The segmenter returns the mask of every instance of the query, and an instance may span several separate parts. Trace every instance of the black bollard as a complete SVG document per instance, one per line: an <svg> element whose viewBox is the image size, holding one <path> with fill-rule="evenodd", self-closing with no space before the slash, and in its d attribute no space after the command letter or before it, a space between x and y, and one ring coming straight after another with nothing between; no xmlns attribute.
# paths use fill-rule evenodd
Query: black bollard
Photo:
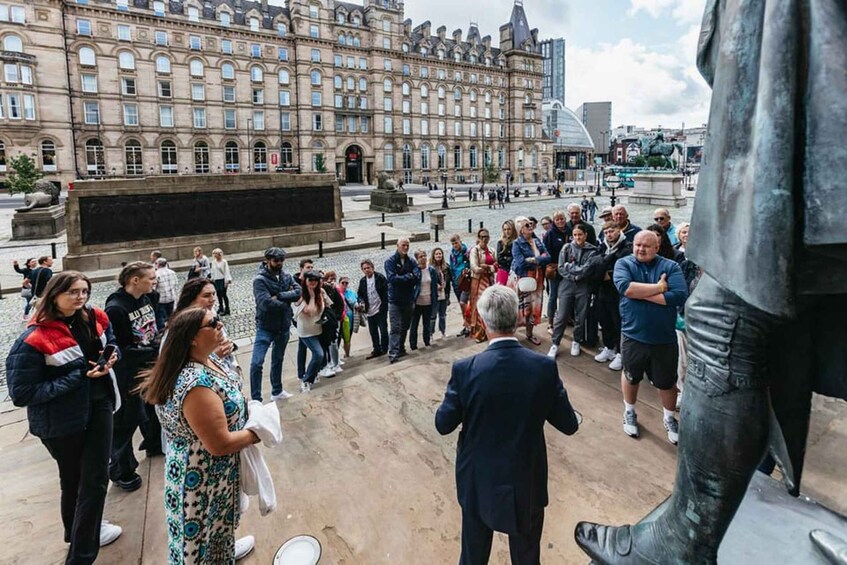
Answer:
<svg viewBox="0 0 847 565"><path fill-rule="evenodd" d="M0 299L5 299L5 295L4 297L3 294L2 286L0 286Z"/></svg>
<svg viewBox="0 0 847 565"><path fill-rule="evenodd" d="M319 240L318 245L318 256L319 258L323 258L323 240Z"/></svg>
<svg viewBox="0 0 847 565"><path fill-rule="evenodd" d="M472 226L472 220L470 219L468 219L468 233L473 233Z"/></svg>
<svg viewBox="0 0 847 565"><path fill-rule="evenodd" d="M383 249L383 251L386 247L385 238L385 232L381 232L381 249Z"/></svg>
<svg viewBox="0 0 847 565"><path fill-rule="evenodd" d="M421 223L425 223L425 212L423 211L422 210L420 214L421 216Z"/></svg>
<svg viewBox="0 0 847 565"><path fill-rule="evenodd" d="M485 222L481 221L480 220L479 227L480 230L484 228L484 223Z"/></svg>
<svg viewBox="0 0 847 565"><path fill-rule="evenodd" d="M384 224L385 220L385 215L384 211L381 215L381 220Z"/></svg>
<svg viewBox="0 0 847 565"><path fill-rule="evenodd" d="M439 240L439 227L437 224L434 226L435 234L435 241L438 242Z"/></svg>
<svg viewBox="0 0 847 565"><path fill-rule="evenodd" d="M56 259L57 257L57 244L54 242L52 242L51 245L51 254L53 259Z"/></svg>

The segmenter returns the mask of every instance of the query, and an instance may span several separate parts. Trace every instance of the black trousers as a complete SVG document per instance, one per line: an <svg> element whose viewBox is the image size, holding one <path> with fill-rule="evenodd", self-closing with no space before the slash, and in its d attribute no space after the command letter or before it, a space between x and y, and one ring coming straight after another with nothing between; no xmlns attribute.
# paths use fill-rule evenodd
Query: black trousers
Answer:
<svg viewBox="0 0 847 565"><path fill-rule="evenodd" d="M493 535L493 531L476 515L462 510L462 551L458 565L486 565L489 561ZM529 532L509 535L509 545L512 565L540 565L540 543L544 518L544 510L540 509L532 517Z"/></svg>
<svg viewBox="0 0 847 565"><path fill-rule="evenodd" d="M621 320L620 311L620 297L610 296L598 293L598 297L595 303L597 318L602 328L603 343L605 347L620 353Z"/></svg>
<svg viewBox="0 0 847 565"><path fill-rule="evenodd" d="M221 314L225 313L230 314L230 303L227 294L227 286L225 283L225 279L217 279L213 281L217 296L219 307L218 313Z"/></svg>
<svg viewBox="0 0 847 565"><path fill-rule="evenodd" d="M163 453L161 440L162 434L161 426L156 413L154 405L145 403L144 408L147 418L146 422L140 425L141 433L142 431L143 440L139 447L149 453L147 454L157 455Z"/></svg>
<svg viewBox="0 0 847 565"><path fill-rule="evenodd" d="M108 471L113 424L113 405L110 398L102 398L91 402L87 427L83 432L41 440L58 465L61 491L61 513L64 529L64 540L70 544L65 564L92 564L99 553L100 527L109 479Z"/></svg>
<svg viewBox="0 0 847 565"><path fill-rule="evenodd" d="M388 353L389 343L388 320L388 313L386 308L385 310L367 318L367 324L372 342L373 351L383 354Z"/></svg>
<svg viewBox="0 0 847 565"><path fill-rule="evenodd" d="M418 329L422 321L423 329L423 341L425 346L429 346L431 341L432 325L431 327L432 305L419 305L415 304L413 311L409 334L409 342L412 349L418 348Z"/></svg>
<svg viewBox="0 0 847 565"><path fill-rule="evenodd" d="M114 481L131 479L138 465L134 452L133 439L135 432L139 427L139 422L143 422L145 410L142 400L136 394L129 394L123 401L122 407L115 415L111 446L111 456L108 469L109 478Z"/></svg>

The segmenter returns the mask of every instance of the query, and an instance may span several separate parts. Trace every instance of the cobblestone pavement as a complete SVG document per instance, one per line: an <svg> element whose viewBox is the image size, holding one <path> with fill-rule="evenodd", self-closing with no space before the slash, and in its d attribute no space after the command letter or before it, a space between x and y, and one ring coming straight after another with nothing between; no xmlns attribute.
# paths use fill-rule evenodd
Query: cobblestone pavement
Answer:
<svg viewBox="0 0 847 565"><path fill-rule="evenodd" d="M440 242L431 241L414 244L413 249L421 248L429 252L435 246L447 247L449 234L459 232L466 242L471 242L473 237L468 231L468 220L472 220L473 232L477 230L480 222L492 231L493 238L499 237L501 221L520 215L534 216L538 219L559 209L565 209L568 203L581 201L582 194L578 193L561 199L540 199L535 196L515 199L504 209L489 210L486 205L446 210L445 231L439 235ZM255 334L254 319L255 311L253 302L251 281L258 265L247 265L232 266L233 283L228 291L232 314L225 321L228 332L233 339L251 337ZM334 270L340 275L350 276L356 286L361 275L359 267L360 261L365 258L371 258L377 265L378 270L382 271L381 264L393 250L375 248L337 253L320 259L315 258L317 267L323 270ZM15 340L24 328L21 318L24 302L19 296L13 295L0 301L0 357L3 361ZM410 231L427 231L430 218L425 217L426 223L420 222L420 212L387 215L386 220L394 222L394 227ZM118 287L115 282L94 283L91 304L102 308L108 295ZM629 207L632 221L637 225L644 227L652 223L653 206L638 205ZM689 220L692 205L670 211L675 223ZM371 223L377 231L379 216L370 216L365 218L345 220L345 225L352 224ZM299 259L294 258L285 264L286 271L295 272L298 268ZM5 389L5 361L0 366L0 389ZM610 203L606 196L595 199L600 209ZM594 225L599 227L599 220L595 219Z"/></svg>

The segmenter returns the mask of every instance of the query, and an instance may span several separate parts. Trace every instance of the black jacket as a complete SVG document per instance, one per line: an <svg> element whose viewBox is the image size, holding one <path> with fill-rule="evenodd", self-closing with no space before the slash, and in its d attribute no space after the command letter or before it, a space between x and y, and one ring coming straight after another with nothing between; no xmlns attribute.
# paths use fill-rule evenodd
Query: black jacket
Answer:
<svg viewBox="0 0 847 565"><path fill-rule="evenodd" d="M256 328L271 332L289 331L292 322L293 314L291 304L299 299L301 295L301 287L297 284L292 276L283 271L277 276L272 273L263 262L253 280L253 293L256 305Z"/></svg>
<svg viewBox="0 0 847 565"><path fill-rule="evenodd" d="M551 262L558 263L560 253L562 249L571 239L571 231L566 227L565 231L560 231L554 224L544 235L542 239L544 245L551 257Z"/></svg>
<svg viewBox="0 0 847 565"><path fill-rule="evenodd" d="M53 275L53 273L51 269L47 267L38 267L30 272L29 278L32 284L33 296L40 297Z"/></svg>
<svg viewBox="0 0 847 565"><path fill-rule="evenodd" d="M615 265L619 259L632 254L633 250L632 242L627 237L617 248L613 254L606 254L609 246L605 240L600 244L599 249L600 262L597 271L597 277L599 284L599 289L598 293L600 297L611 299L619 299L619 294L611 278ZM610 276L610 280L603 280L608 272ZM620 237L625 238L623 232Z"/></svg>
<svg viewBox="0 0 847 565"><path fill-rule="evenodd" d="M388 286L386 277L382 274L378 272L374 272L375 282L375 288L381 302L379 312L381 314L387 311L388 305ZM358 288L358 297L360 302L364 305L365 313L369 312L370 307L367 290L367 277L363 276L360 280Z"/></svg>
<svg viewBox="0 0 847 565"><path fill-rule="evenodd" d="M589 223L585 222L581 220L575 224L569 220L566 224L566 230L568 237L567 241L570 242L572 239L572 233L573 229L576 225L580 225L586 231L587 241L593 245L597 245L598 243L595 230L593 226Z"/></svg>
<svg viewBox="0 0 847 565"><path fill-rule="evenodd" d="M390 303L412 306L414 302L414 294L416 286L421 276L420 269L416 261L407 255L405 259L400 256L399 252L396 252L385 261L384 268L388 285L388 299Z"/></svg>

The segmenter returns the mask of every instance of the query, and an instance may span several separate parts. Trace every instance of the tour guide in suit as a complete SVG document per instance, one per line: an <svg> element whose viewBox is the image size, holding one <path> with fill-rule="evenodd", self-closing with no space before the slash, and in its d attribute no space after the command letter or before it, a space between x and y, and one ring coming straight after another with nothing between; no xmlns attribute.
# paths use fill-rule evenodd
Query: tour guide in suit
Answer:
<svg viewBox="0 0 847 565"><path fill-rule="evenodd" d="M512 564L537 565L540 561L540 544L545 507L548 503L546 446L543 428L546 420L564 434L571 435L578 430L578 421L558 373L556 362L544 355L523 348L514 336L517 324L518 300L516 293L506 286L497 285L487 288L478 301L477 307L489 337L489 346L485 351L454 363L444 399L435 416L436 429L443 435L449 434L462 422L457 450L456 473L458 500L462 508L462 547L460 565L488 564L494 530L508 534Z"/></svg>

